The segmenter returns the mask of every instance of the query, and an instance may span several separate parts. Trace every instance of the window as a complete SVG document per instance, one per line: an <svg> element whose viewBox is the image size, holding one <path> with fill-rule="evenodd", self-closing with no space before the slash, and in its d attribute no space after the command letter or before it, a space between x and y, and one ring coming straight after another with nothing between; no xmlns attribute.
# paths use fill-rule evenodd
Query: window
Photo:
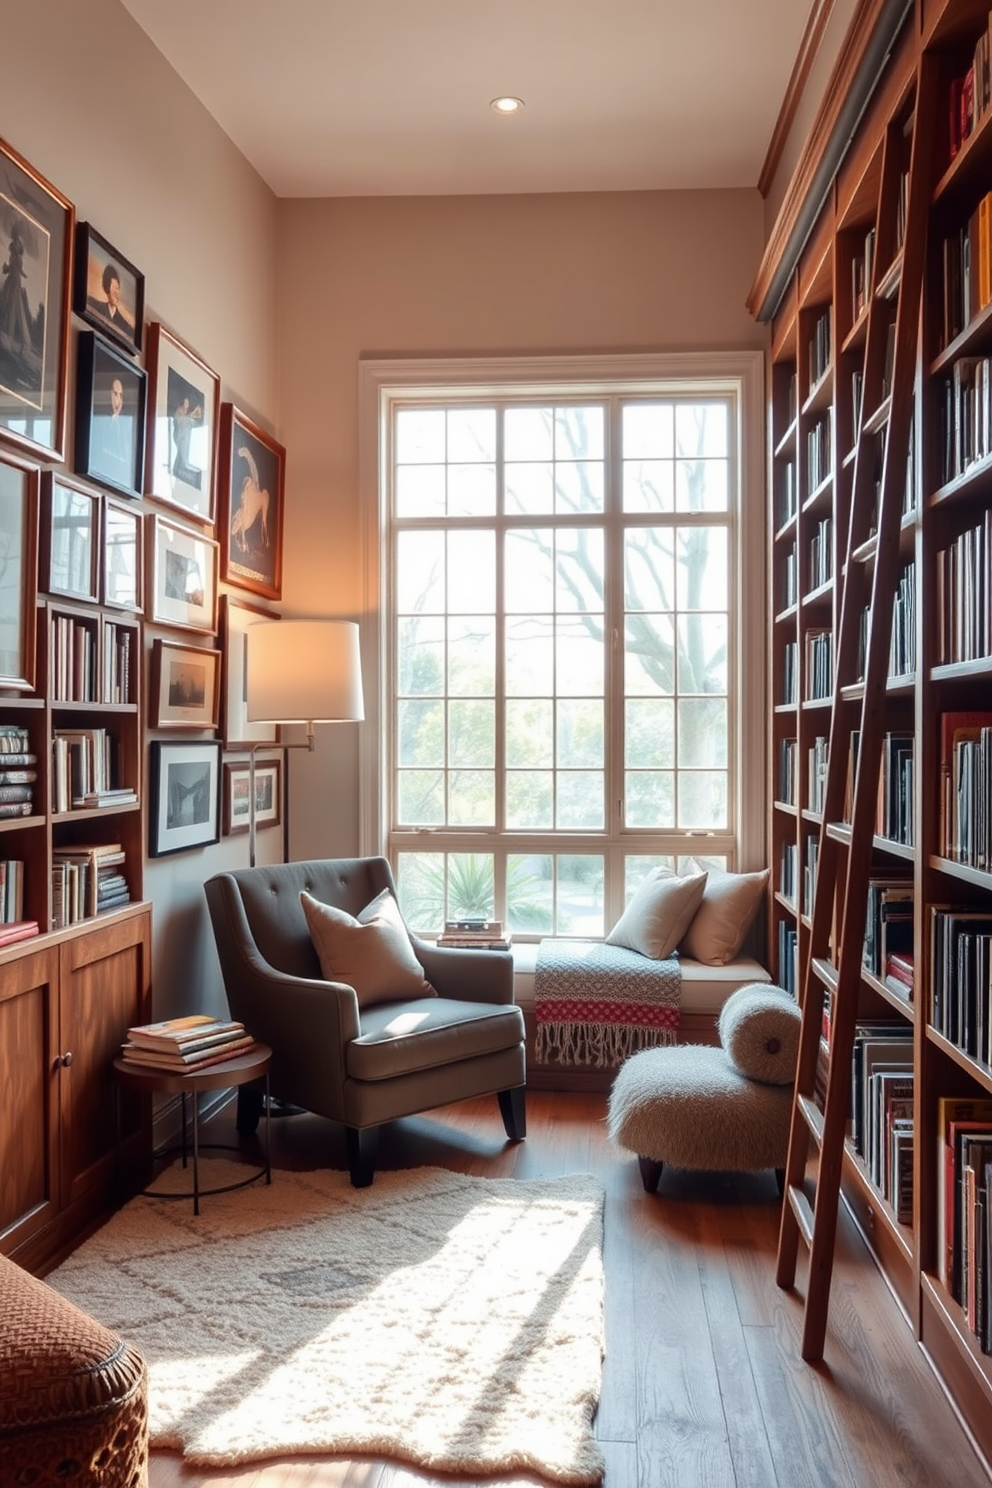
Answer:
<svg viewBox="0 0 992 1488"><path fill-rule="evenodd" d="M657 862L678 866L692 853L742 867L741 681L742 397L739 383L727 376L580 387L396 388L381 400L382 747L379 763L382 842L394 865L406 916L424 934L457 917L500 918L515 935L604 935L644 873ZM761 566L753 602L761 615Z"/></svg>

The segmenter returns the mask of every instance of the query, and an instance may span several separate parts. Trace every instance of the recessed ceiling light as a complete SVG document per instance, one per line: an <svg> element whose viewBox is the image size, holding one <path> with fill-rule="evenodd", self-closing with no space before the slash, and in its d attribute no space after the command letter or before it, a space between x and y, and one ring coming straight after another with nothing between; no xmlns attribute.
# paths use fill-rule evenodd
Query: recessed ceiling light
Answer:
<svg viewBox="0 0 992 1488"><path fill-rule="evenodd" d="M524 103L522 99L512 96L501 96L492 100L490 106L495 113L506 115L515 113L523 109Z"/></svg>

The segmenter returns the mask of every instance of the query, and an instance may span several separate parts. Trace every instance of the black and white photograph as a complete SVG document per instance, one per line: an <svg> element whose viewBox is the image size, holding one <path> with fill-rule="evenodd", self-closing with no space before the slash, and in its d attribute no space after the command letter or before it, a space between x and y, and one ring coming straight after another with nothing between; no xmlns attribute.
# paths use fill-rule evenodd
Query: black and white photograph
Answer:
<svg viewBox="0 0 992 1488"><path fill-rule="evenodd" d="M155 740L150 745L151 798L151 820L149 856L158 857L212 844L219 840L220 772L220 745L217 741L187 742Z"/></svg>
<svg viewBox="0 0 992 1488"><path fill-rule="evenodd" d="M203 524L213 524L215 508L215 475L220 379L194 352L162 324L153 321L149 329L148 354L149 378L149 408L147 437L146 494L163 503L176 507Z"/></svg>
<svg viewBox="0 0 992 1488"><path fill-rule="evenodd" d="M192 646L156 638L153 644L151 659L150 726L154 728L216 728L218 720L220 664L221 653L216 649Z"/></svg>
<svg viewBox="0 0 992 1488"><path fill-rule="evenodd" d="M141 351L144 295L144 276L112 245L87 222L78 224L76 231L73 306L76 313L104 334L110 336L132 354Z"/></svg>
<svg viewBox="0 0 992 1488"><path fill-rule="evenodd" d="M141 496L143 479L146 390L146 373L107 341L93 332L81 332L78 339L75 440L75 473L95 480L116 491L134 497Z"/></svg>
<svg viewBox="0 0 992 1488"><path fill-rule="evenodd" d="M27 451L58 460L64 457L69 282L74 206L10 146L0 139L0 432Z"/></svg>
<svg viewBox="0 0 992 1488"><path fill-rule="evenodd" d="M216 627L216 613L218 546L216 542L165 517L150 514L150 618L157 623L185 628L212 634Z"/></svg>

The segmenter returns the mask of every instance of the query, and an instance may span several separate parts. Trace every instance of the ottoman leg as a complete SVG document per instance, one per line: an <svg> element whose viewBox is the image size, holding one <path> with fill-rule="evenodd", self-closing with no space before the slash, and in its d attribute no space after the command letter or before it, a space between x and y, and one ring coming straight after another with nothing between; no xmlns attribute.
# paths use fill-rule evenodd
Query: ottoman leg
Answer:
<svg viewBox="0 0 992 1488"><path fill-rule="evenodd" d="M775 1169L775 1175L778 1189L779 1197L783 1197L785 1186L785 1169L781 1167Z"/></svg>
<svg viewBox="0 0 992 1488"><path fill-rule="evenodd" d="M638 1157L638 1163L644 1190L649 1193L656 1192L663 1169L664 1163L644 1157Z"/></svg>

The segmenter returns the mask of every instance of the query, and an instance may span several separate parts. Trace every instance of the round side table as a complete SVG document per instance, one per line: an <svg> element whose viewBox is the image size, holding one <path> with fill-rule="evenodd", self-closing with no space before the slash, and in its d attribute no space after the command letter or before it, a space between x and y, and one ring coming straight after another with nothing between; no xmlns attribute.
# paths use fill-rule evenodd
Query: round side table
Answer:
<svg viewBox="0 0 992 1488"><path fill-rule="evenodd" d="M243 1053L204 1068L179 1071L140 1065L118 1056L113 1062L116 1084L118 1177L121 1170L120 1141L120 1093L122 1088L148 1094L179 1094L181 1098L181 1150L183 1167L187 1167L187 1096L192 1097L192 1125L193 1213L199 1215L199 1198L246 1187L264 1176L266 1184L271 1184L269 1109L269 1070L271 1062L271 1048L257 1041L252 1048ZM265 1084L264 1119L264 1162L243 1180L214 1188L202 1189L199 1182L199 1157L201 1149L199 1138L198 1099L201 1092L238 1087L263 1077ZM156 1191L153 1197L165 1199L185 1199L191 1197L188 1192ZM229 1144L202 1143L204 1150L241 1151ZM154 1157L165 1156L160 1150Z"/></svg>

